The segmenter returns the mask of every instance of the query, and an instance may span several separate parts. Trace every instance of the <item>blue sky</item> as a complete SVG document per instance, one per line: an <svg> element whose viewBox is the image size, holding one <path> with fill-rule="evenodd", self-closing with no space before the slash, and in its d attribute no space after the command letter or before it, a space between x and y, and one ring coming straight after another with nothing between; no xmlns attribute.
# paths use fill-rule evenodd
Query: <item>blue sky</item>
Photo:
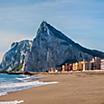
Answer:
<svg viewBox="0 0 104 104"><path fill-rule="evenodd" d="M23 39L32 39L36 36L36 32L38 28L40 23L44 20L56 27L56 28L60 30L70 38L84 46L88 48L102 50L100 51L104 51L104 45L103 47L104 41L104 0L0 0L0 47L0 56L2 56L10 47L11 43L15 41L19 41Z"/></svg>

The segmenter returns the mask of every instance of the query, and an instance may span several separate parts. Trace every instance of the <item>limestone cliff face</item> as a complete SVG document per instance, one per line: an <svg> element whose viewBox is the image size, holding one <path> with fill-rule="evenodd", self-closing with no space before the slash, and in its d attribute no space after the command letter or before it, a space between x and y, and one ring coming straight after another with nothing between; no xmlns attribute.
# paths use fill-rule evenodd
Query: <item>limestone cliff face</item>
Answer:
<svg viewBox="0 0 104 104"><path fill-rule="evenodd" d="M67 37L62 33L44 21L43 21L40 26L37 32L37 36L36 37L33 41L32 48L29 55L28 60L27 59L25 70L37 72L42 71L46 71L51 67L57 67L67 62L72 62L81 60L85 59L86 60L92 59L90 58L94 57L90 54L86 52L83 52L81 48L82 48L81 46L77 44Z"/></svg>
<svg viewBox="0 0 104 104"><path fill-rule="evenodd" d="M93 50L87 49L76 43L64 35L64 34L57 30L49 24L47 22L43 21L40 25L39 30L38 28L37 34L33 41L25 40L18 42L16 42L11 45L11 49L7 52L5 54L0 65L0 72L1 70L6 71L19 71L23 69L25 65L25 70L28 71L39 72L43 71L43 72L48 70L49 68L54 67L58 67L65 63L70 63L75 62L81 60L89 60L93 57L97 57L104 58L104 53L96 50Z"/></svg>
<svg viewBox="0 0 104 104"><path fill-rule="evenodd" d="M33 42L28 40L24 40L19 42L14 42L11 46L11 47L9 51L5 53L0 66L1 67L0 70L3 71L20 71L22 68L24 64L24 63L26 60L27 55L30 51L32 43Z"/></svg>

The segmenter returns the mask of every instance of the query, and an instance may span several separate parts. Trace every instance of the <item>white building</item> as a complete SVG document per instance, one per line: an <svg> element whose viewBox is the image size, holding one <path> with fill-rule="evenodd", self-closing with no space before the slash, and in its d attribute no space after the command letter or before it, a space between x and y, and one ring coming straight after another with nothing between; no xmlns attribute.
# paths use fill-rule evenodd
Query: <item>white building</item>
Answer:
<svg viewBox="0 0 104 104"><path fill-rule="evenodd" d="M104 70L104 59L102 59L101 62L101 69Z"/></svg>

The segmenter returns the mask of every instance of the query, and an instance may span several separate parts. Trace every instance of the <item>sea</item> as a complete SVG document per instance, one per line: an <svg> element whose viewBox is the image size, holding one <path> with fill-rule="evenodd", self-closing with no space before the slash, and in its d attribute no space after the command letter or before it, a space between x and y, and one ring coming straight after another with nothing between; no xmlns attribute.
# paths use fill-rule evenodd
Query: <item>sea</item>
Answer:
<svg viewBox="0 0 104 104"><path fill-rule="evenodd" d="M38 80L43 77L37 76L32 76L24 75L10 74L0 74L0 96L6 95L7 94L13 92L19 91L32 88L33 87L45 86L45 85L57 83L58 82L43 82Z"/></svg>

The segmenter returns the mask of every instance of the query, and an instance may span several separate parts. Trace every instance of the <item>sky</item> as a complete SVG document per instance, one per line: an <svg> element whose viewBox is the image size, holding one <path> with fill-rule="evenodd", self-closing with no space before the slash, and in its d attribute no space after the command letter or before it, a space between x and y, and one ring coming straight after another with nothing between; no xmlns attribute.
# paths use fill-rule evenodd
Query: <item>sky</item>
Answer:
<svg viewBox="0 0 104 104"><path fill-rule="evenodd" d="M62 32L70 38L76 42L81 44L83 46L92 49L97 49L104 52L104 45L103 47L104 41L104 0L0 0L0 60L1 60L5 52L9 50L12 43L16 41L19 41L24 39L28 39L32 40L36 35L37 30L40 24L43 20L47 21L47 22Z"/></svg>

